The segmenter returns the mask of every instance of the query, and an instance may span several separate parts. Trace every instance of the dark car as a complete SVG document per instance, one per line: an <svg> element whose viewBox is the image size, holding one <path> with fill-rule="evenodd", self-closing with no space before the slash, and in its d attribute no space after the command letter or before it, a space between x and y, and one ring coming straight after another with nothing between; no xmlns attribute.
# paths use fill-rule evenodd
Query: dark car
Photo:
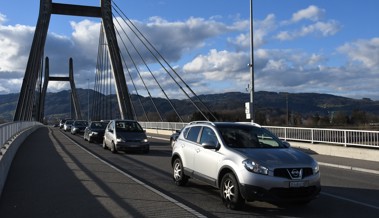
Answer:
<svg viewBox="0 0 379 218"><path fill-rule="evenodd" d="M111 120L108 124L104 134L103 147L105 149L110 149L113 153L117 153L119 151L127 151L138 150L148 154L150 146L144 129L140 125L137 121L131 120Z"/></svg>
<svg viewBox="0 0 379 218"><path fill-rule="evenodd" d="M170 137L170 144L173 148L173 146L179 135L181 131L182 130L176 130Z"/></svg>
<svg viewBox="0 0 379 218"><path fill-rule="evenodd" d="M83 137L85 141L94 142L102 142L103 140L104 132L108 122L97 121L93 121L89 123L89 125L85 128L84 132Z"/></svg>
<svg viewBox="0 0 379 218"><path fill-rule="evenodd" d="M80 133L78 134L84 133L84 131L88 124L88 122L84 120L75 120L72 124L70 132L72 133L70 134L76 134Z"/></svg>

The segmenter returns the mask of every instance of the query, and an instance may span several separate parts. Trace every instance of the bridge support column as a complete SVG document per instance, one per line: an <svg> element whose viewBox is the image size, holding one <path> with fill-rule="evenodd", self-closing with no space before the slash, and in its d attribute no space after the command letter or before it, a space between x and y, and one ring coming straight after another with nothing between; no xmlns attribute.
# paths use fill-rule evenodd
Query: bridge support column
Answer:
<svg viewBox="0 0 379 218"><path fill-rule="evenodd" d="M116 93L119 105L120 115L121 113L121 119L133 119L133 112L131 99L130 99L125 77L121 60L120 51L117 43L117 39L113 24L112 12L111 5L111 0L101 0L102 16L103 23L102 26L108 46L108 50L110 58L113 75L115 83Z"/></svg>

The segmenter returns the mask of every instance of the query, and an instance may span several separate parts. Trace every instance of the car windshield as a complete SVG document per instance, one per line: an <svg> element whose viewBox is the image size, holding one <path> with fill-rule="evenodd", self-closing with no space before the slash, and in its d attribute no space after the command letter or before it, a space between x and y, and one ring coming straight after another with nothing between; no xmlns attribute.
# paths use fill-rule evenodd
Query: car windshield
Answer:
<svg viewBox="0 0 379 218"><path fill-rule="evenodd" d="M76 121L75 124L75 126L87 126L88 125L87 121Z"/></svg>
<svg viewBox="0 0 379 218"><path fill-rule="evenodd" d="M116 125L116 131L121 132L144 132L143 128L136 122L126 121L117 121L115 127Z"/></svg>
<svg viewBox="0 0 379 218"><path fill-rule="evenodd" d="M105 129L107 125L107 123L103 122L92 122L91 124L91 128L96 129Z"/></svg>
<svg viewBox="0 0 379 218"><path fill-rule="evenodd" d="M245 125L238 125L231 124L229 125L221 125L217 127L222 136L226 146L234 148L285 148L281 141L273 134L266 129L253 126Z"/></svg>

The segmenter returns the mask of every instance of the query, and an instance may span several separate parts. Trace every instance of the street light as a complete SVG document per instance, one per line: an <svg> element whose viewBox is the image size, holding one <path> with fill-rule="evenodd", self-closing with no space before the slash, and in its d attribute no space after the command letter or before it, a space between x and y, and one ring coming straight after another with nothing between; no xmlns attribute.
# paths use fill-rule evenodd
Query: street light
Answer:
<svg viewBox="0 0 379 218"><path fill-rule="evenodd" d="M248 66L250 67L250 76L251 74L250 83L250 88L249 86L250 92L250 104L249 106L250 110L251 122L254 122L255 117L254 108L254 52L253 33L253 0L250 0L250 43L250 62Z"/></svg>

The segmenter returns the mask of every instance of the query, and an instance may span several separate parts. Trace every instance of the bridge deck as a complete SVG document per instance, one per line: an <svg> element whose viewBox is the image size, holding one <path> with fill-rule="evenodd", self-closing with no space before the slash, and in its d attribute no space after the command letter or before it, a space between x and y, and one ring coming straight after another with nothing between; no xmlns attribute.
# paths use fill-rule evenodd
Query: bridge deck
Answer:
<svg viewBox="0 0 379 218"><path fill-rule="evenodd" d="M0 218L13 217L37 217L41 218L48 217L92 217L194 217L194 214L144 186L92 156L76 145L57 130L52 128L40 128L28 137L17 153L10 170L0 201ZM344 167L354 167L378 173L379 169L378 162L360 160L312 154L322 165L329 164Z"/></svg>
<svg viewBox="0 0 379 218"><path fill-rule="evenodd" d="M40 128L28 137L17 153L10 170L0 201L0 217L4 218L9 217L50 217L92 217L162 217L193 217L194 215L170 201L112 168L86 152L52 128Z"/></svg>

